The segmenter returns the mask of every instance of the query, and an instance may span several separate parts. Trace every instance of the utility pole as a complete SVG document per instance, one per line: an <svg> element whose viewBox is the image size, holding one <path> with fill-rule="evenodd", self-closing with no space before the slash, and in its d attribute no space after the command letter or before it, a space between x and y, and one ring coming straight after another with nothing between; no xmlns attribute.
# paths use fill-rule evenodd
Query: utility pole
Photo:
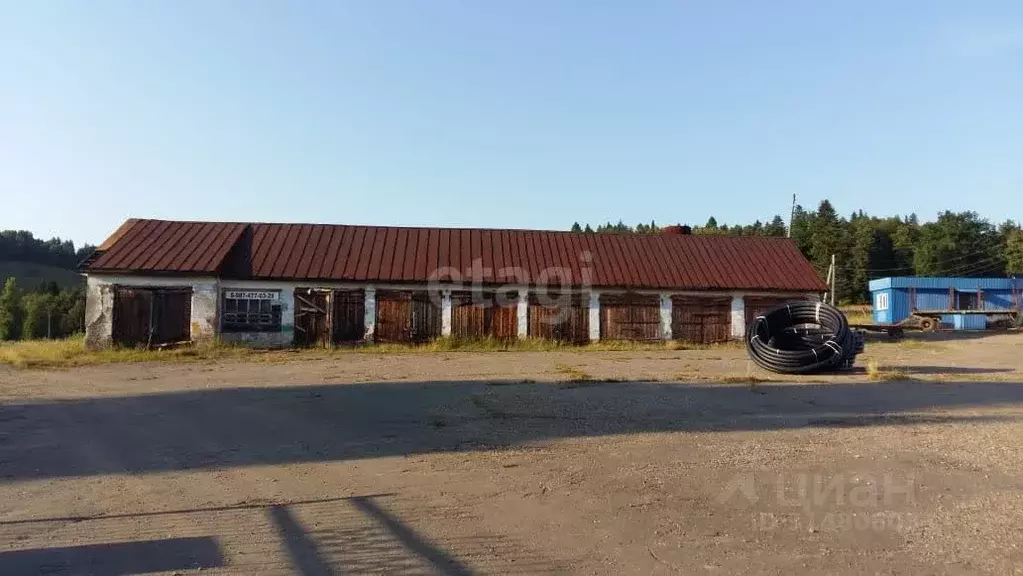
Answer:
<svg viewBox="0 0 1023 576"><path fill-rule="evenodd" d="M831 262L829 266L826 278L826 283L829 291L824 294L823 302L834 305L835 299L835 288L836 280L835 282L836 272L835 255L833 254L831 258Z"/></svg>
<svg viewBox="0 0 1023 576"><path fill-rule="evenodd" d="M831 282L830 303L833 307L835 303L836 278L837 274L836 262L836 258L834 254L831 257L830 274Z"/></svg>
<svg viewBox="0 0 1023 576"><path fill-rule="evenodd" d="M787 237L791 238L792 224L793 226L796 203L796 194L793 194L792 199L792 203L790 213L790 217L789 224L787 232Z"/></svg>

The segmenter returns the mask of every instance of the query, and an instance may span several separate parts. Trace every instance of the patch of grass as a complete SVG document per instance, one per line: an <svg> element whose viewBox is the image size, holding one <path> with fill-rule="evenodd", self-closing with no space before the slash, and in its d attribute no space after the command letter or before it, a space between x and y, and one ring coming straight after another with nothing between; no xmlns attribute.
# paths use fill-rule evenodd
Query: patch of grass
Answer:
<svg viewBox="0 0 1023 576"><path fill-rule="evenodd" d="M96 350L86 350L83 337L79 336L53 340L39 340L8 342L0 343L0 363L22 368L70 367L100 364L131 363L154 361L176 361L183 362L245 357L265 353L242 346L213 341L201 342L188 346L170 349L152 349L114 347Z"/></svg>
<svg viewBox="0 0 1023 576"><path fill-rule="evenodd" d="M406 354L456 352L536 352L563 351L580 352L694 350L724 349L741 347L741 343L733 342L705 345L674 341L662 342L640 342L609 340L580 345L564 342L531 338L506 340L488 339L472 340L444 337L418 344L386 343L327 348L264 350L251 348L243 344L217 341L206 341L170 349L153 349L114 347L95 350L86 350L83 336L73 336L65 339L6 342L0 342L0 363L22 368L66 368L89 365L148 362L189 362L228 359L257 359L262 362L277 363L347 354Z"/></svg>
<svg viewBox="0 0 1023 576"><path fill-rule="evenodd" d="M763 378L753 375L747 375L743 376L723 376L716 379L717 382L728 384L745 384L751 387L755 387L757 384L771 382L773 381L767 378Z"/></svg>
<svg viewBox="0 0 1023 576"><path fill-rule="evenodd" d="M850 324L873 324L872 305L848 305L846 306L841 306L840 309L846 316Z"/></svg>
<svg viewBox="0 0 1023 576"><path fill-rule="evenodd" d="M585 382L593 380L592 376L579 368L565 364L556 364L555 369L556 373L563 375L571 382Z"/></svg>
<svg viewBox="0 0 1023 576"><path fill-rule="evenodd" d="M873 381L902 381L911 379L904 371L892 368L882 366L875 360L871 360L867 366L867 372L868 380Z"/></svg>

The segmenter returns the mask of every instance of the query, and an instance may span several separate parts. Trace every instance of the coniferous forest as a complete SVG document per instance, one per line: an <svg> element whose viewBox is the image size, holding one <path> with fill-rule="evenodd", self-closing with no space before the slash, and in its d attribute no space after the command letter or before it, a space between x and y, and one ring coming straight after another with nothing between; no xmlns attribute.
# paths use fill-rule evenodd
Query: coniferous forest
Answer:
<svg viewBox="0 0 1023 576"><path fill-rule="evenodd" d="M813 264L823 279L826 275L833 254L836 262L836 297L843 303L869 303L868 280L890 276L1001 276L1023 272L1023 229L1020 224L1011 220L996 224L971 211L961 212L943 211L932 221L922 222L917 215L876 217L859 210L847 217L838 214L830 201L824 200L812 211L797 205L793 213L791 236L802 252ZM777 215L765 222L757 220L751 224L721 224L712 216L702 225L692 225L692 234L714 234L744 236L785 236L789 233L783 216ZM656 222L628 226L620 221L596 226L573 224L572 230L586 232L657 233L662 229Z"/></svg>

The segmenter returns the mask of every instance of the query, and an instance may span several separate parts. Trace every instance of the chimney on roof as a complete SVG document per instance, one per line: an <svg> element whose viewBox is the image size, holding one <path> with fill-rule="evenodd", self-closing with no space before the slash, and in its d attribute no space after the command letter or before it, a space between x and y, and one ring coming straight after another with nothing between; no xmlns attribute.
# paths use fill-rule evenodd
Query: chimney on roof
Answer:
<svg viewBox="0 0 1023 576"><path fill-rule="evenodd" d="M692 232L691 226L678 224L674 225L667 226L662 229L662 233L668 235L690 235Z"/></svg>

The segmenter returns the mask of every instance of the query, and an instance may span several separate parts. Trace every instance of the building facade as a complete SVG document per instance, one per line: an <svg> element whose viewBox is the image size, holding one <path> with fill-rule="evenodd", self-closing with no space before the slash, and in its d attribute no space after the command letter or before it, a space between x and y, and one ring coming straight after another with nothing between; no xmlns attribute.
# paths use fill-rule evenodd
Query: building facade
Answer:
<svg viewBox="0 0 1023 576"><path fill-rule="evenodd" d="M984 330L990 321L1007 314L1019 312L1023 278L892 277L870 280L869 287L872 297L874 323L883 325L898 324L916 313L938 315L945 328L958 330Z"/></svg>
<svg viewBox="0 0 1023 576"><path fill-rule="evenodd" d="M579 342L611 339L713 342L742 337L748 319L785 300L815 298L827 287L789 239L689 235L681 226L653 236L514 230L418 228L329 225L190 222L132 219L124 223L82 266L87 278L86 340L89 345L157 345L213 338L267 347L375 342L420 342L443 336L462 338L540 338Z"/></svg>

